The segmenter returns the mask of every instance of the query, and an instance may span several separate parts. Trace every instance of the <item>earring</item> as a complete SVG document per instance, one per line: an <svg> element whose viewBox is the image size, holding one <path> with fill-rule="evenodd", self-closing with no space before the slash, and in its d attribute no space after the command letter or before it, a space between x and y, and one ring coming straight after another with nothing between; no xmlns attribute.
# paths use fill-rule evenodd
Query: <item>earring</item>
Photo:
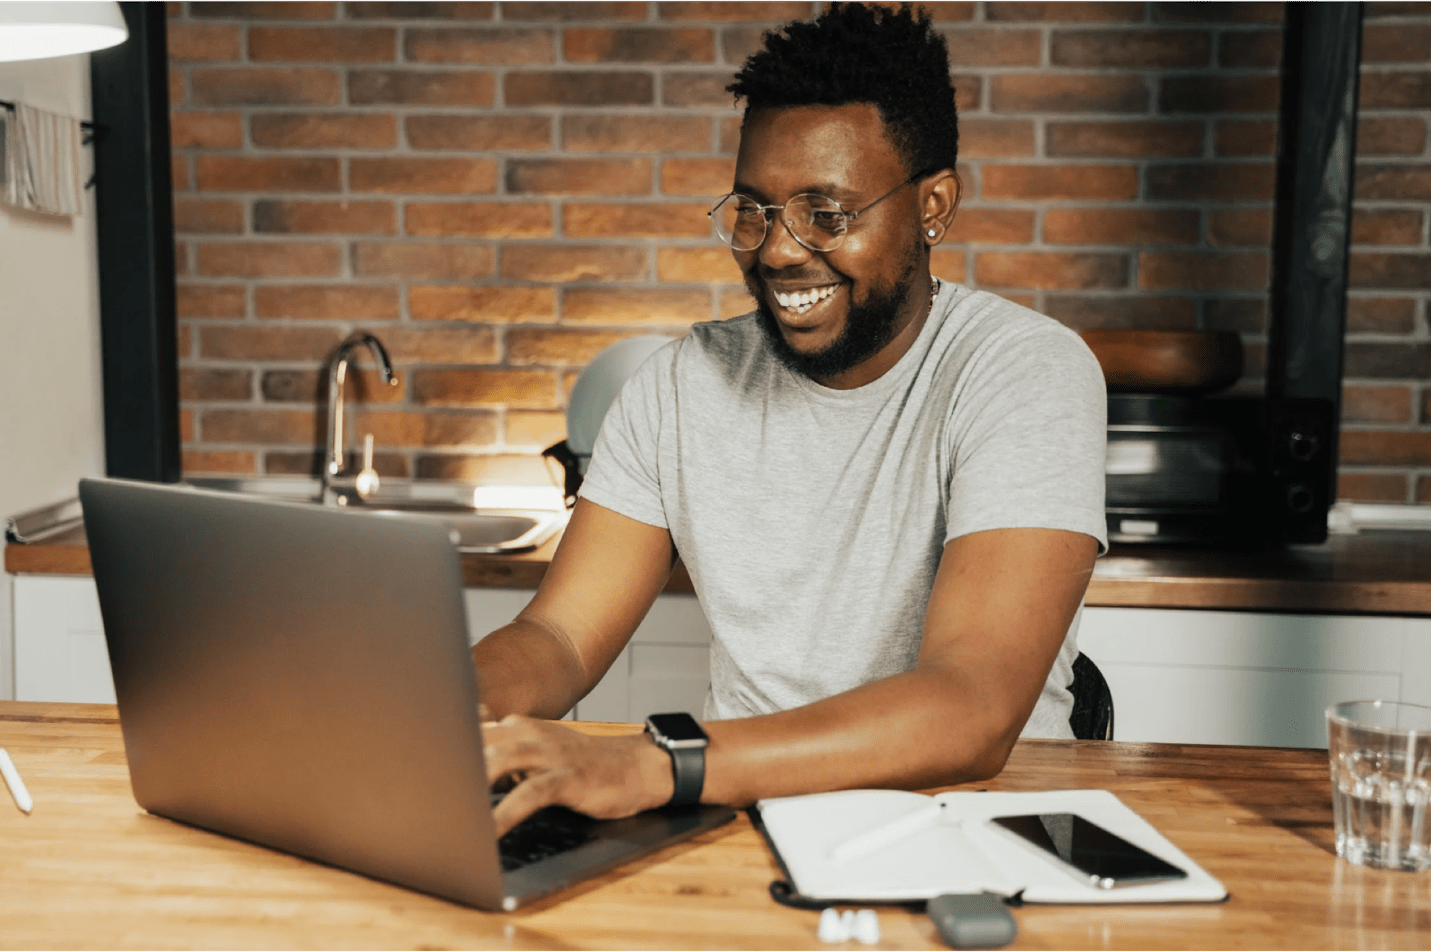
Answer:
<svg viewBox="0 0 1431 952"><path fill-rule="evenodd" d="M930 238L935 238L937 235L937 231L933 228L929 228L926 235Z"/></svg>

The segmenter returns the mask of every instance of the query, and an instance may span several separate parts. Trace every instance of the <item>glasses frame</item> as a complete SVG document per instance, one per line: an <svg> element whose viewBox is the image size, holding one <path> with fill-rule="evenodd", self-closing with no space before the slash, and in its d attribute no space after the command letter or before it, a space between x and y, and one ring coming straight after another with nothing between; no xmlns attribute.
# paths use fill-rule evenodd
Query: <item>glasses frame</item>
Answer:
<svg viewBox="0 0 1431 952"><path fill-rule="evenodd" d="M721 230L716 223L715 214L725 203L738 196L751 201L762 214L764 229L759 241L747 248L736 247L733 233L730 239L723 239L735 252L746 252L758 250L770 234L772 218L771 212L784 210L789 203L804 198L818 198L835 206L845 218L845 224L834 243L828 247L818 248L801 239L795 232L789 220L784 221L788 232L803 247L815 253L823 253L836 250L842 245L850 225L871 209L904 188L927 176L928 172L922 171L914 174L884 194L856 210L846 210L841 203L819 193L800 193L790 198L783 204L760 204L748 195L733 191L720 198L706 214L719 236Z"/></svg>

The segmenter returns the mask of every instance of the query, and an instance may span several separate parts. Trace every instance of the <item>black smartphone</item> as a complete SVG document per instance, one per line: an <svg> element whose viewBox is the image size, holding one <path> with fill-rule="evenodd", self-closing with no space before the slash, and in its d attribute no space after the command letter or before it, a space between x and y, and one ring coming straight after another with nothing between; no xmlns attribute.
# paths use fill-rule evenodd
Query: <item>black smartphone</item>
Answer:
<svg viewBox="0 0 1431 952"><path fill-rule="evenodd" d="M1122 886L1186 878L1187 872L1136 846L1081 816L1069 813L993 817L991 822L1044 851L1099 888L1108 889Z"/></svg>

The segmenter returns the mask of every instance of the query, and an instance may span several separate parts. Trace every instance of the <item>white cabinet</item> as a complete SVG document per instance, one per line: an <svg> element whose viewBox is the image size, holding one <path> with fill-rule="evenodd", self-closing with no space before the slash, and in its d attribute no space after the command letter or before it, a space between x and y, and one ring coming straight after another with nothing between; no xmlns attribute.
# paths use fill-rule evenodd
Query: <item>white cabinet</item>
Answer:
<svg viewBox="0 0 1431 952"><path fill-rule="evenodd" d="M1116 740L1302 747L1326 747L1325 707L1342 700L1381 699L1431 704L1431 618L1333 615L1287 615L1216 611L1089 607L1084 610L1078 645L1103 671L1114 698Z"/></svg>
<svg viewBox="0 0 1431 952"><path fill-rule="evenodd" d="M114 703L115 696L95 585L91 578L76 576L22 575L14 577L13 601L14 621L15 700Z"/></svg>

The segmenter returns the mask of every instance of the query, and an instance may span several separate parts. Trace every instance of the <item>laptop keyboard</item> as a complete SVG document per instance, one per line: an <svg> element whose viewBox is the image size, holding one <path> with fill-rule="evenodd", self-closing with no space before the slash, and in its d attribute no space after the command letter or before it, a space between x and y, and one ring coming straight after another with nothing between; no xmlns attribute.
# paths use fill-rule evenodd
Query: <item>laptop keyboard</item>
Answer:
<svg viewBox="0 0 1431 952"><path fill-rule="evenodd" d="M593 839L593 828L598 821L563 807L555 806L542 809L528 817L499 839L498 848L504 872L510 872L535 862L573 849Z"/></svg>

